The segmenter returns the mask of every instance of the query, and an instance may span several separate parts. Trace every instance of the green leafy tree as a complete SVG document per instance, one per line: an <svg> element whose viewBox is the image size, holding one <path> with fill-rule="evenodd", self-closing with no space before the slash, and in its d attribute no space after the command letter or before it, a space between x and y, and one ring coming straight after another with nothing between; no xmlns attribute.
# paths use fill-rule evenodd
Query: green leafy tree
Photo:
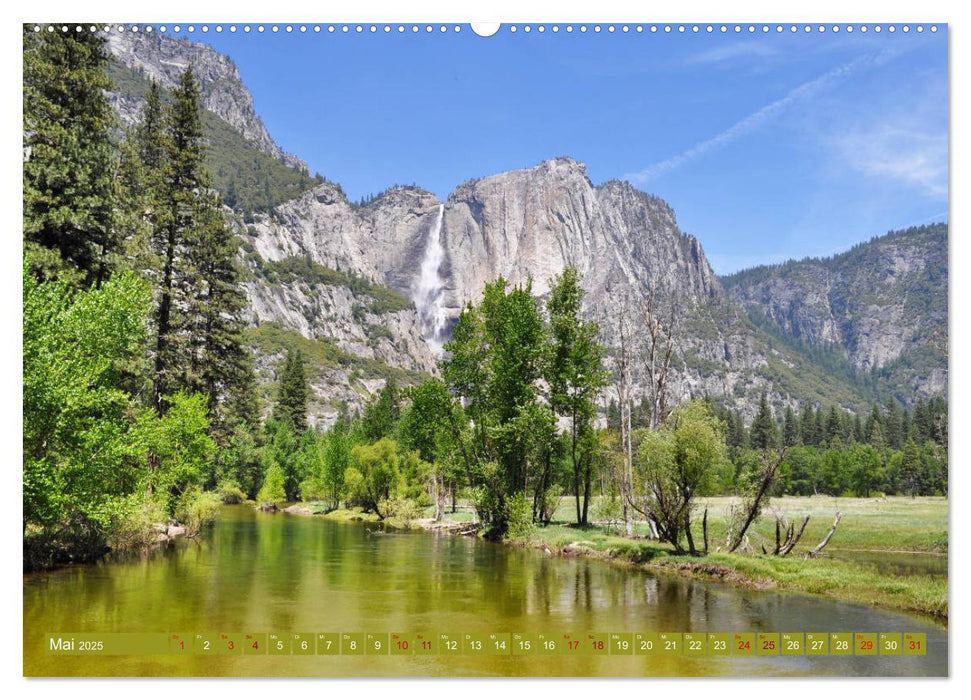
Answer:
<svg viewBox="0 0 971 700"><path fill-rule="evenodd" d="M705 402L696 400L677 407L658 431L642 433L634 468L634 484L635 505L640 512L656 522L661 539L669 543L676 553L698 554L691 528L692 510L696 496L708 493L718 479L719 472L727 466L727 448L724 438L724 427ZM688 550L682 545L683 538L687 540Z"/></svg>
<svg viewBox="0 0 971 700"><path fill-rule="evenodd" d="M372 445L358 445L351 450L353 465L346 471L345 482L350 499L383 518L388 514L380 512L382 504L394 495L400 479L399 462L396 442L387 438L383 438Z"/></svg>
<svg viewBox="0 0 971 700"><path fill-rule="evenodd" d="M518 492L526 493L530 458L509 430L510 423L538 401L538 388L547 354L547 331L537 303L532 294L532 282L510 289L507 281L500 278L486 286L481 304L477 307L470 305L462 313L453 331L453 341L446 345L447 357L442 364L443 377L450 390L465 401L468 415L472 422L473 444L470 454L475 484L483 490L477 511L490 526L491 537L505 536L509 511L506 502L509 495Z"/></svg>
<svg viewBox="0 0 971 700"><path fill-rule="evenodd" d="M265 430L267 437L266 453L271 457L273 462L279 466L284 476L283 485L287 501L297 500L300 484L306 477L304 470L306 463L301 447L301 437L294 430L290 422L286 420L278 421L270 419L265 423Z"/></svg>
<svg viewBox="0 0 971 700"><path fill-rule="evenodd" d="M377 398L366 407L362 419L362 427L364 438L369 442L375 442L383 438L393 438L396 432L401 410L401 399L397 384L393 378L389 377Z"/></svg>
<svg viewBox="0 0 971 700"><path fill-rule="evenodd" d="M869 497L871 492L881 483L883 477L882 472L882 460L879 453L871 445L856 443L850 448L847 455L849 474L849 484L852 491L858 496Z"/></svg>
<svg viewBox="0 0 971 700"><path fill-rule="evenodd" d="M174 513L179 499L190 489L201 487L209 473L216 455L216 445L208 433L210 425L206 406L207 400L205 394L189 394L180 392L166 399L169 409L164 416L159 417L143 413L141 428L146 437L152 457L147 482L149 491L168 494L167 503L170 513Z"/></svg>
<svg viewBox="0 0 971 700"><path fill-rule="evenodd" d="M830 443L831 447L822 454L822 472L823 486L828 494L836 496L841 495L850 489L850 476L846 457L843 451L840 439L837 435Z"/></svg>
<svg viewBox="0 0 971 700"><path fill-rule="evenodd" d="M96 289L74 292L65 280L39 282L31 270L30 258L23 263L23 531L33 528L56 538L79 528L93 530L99 539L110 524L116 499L139 490L148 446L133 419L139 408L131 395L121 388L122 368L142 351L149 305L149 291L131 274L119 274Z"/></svg>
<svg viewBox="0 0 971 700"><path fill-rule="evenodd" d="M345 477L347 470L351 465L351 452L352 446L346 426L339 422L328 435L323 457L323 477L326 495L337 509L345 492Z"/></svg>
<svg viewBox="0 0 971 700"><path fill-rule="evenodd" d="M582 320L581 309L584 292L580 284L580 276L574 268L566 268L553 282L547 306L550 322L551 349L545 375L549 390L549 400L552 410L570 419L570 459L572 464L577 524L587 525L591 490L593 455L596 443L592 422L596 409L596 399L607 383L608 376L603 365L603 351L597 340L599 328L596 323Z"/></svg>
<svg viewBox="0 0 971 700"><path fill-rule="evenodd" d="M785 459L789 474L790 492L797 495L814 495L819 493L822 483L822 467L819 452L814 446L795 446L787 452Z"/></svg>
<svg viewBox="0 0 971 700"><path fill-rule="evenodd" d="M255 498L262 480L264 468L261 446L258 433L244 425L236 428L230 437L227 445L219 450L217 457L217 482L235 483L248 498Z"/></svg>
<svg viewBox="0 0 971 700"><path fill-rule="evenodd" d="M434 498L436 520L440 520L443 515L447 484L452 483L459 477L458 467L463 461L460 454L464 447L461 434L461 408L448 392L444 384L439 379L430 379L408 390L410 405L402 412L399 430L401 442L405 449L416 451L423 462L429 465L426 475Z"/></svg>
<svg viewBox="0 0 971 700"><path fill-rule="evenodd" d="M44 276L60 275L83 286L98 285L108 278L119 247L112 221L115 164L110 134L115 120L106 93L110 86L106 71L108 59L102 34L90 32L34 31L32 26L23 26L23 221L25 250L31 252L31 264Z"/></svg>

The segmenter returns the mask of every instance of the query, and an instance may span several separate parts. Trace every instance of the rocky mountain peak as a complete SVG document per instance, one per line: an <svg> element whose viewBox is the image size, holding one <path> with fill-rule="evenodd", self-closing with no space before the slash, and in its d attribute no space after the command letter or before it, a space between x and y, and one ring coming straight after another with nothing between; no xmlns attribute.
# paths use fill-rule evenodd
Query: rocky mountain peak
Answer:
<svg viewBox="0 0 971 700"><path fill-rule="evenodd" d="M110 32L107 41L107 48L110 54L124 66L142 76L157 81L162 88L170 89L176 85L180 74L191 64L202 88L204 108L220 117L263 152L284 161L290 166L306 172L308 167L302 160L283 151L270 136L265 126L255 110L252 95L243 83L237 66L229 57L216 51L207 45L164 35L157 32ZM123 121L132 122L140 111L140 100L116 94L113 98Z"/></svg>

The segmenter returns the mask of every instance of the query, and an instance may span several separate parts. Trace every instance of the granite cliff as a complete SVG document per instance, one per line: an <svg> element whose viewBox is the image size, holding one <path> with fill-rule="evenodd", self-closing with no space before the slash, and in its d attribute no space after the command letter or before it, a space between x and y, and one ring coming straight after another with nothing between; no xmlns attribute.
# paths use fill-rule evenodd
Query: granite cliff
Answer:
<svg viewBox="0 0 971 700"><path fill-rule="evenodd" d="M807 402L865 410L871 400L893 394L907 404L919 397L944 394L947 389L947 226L904 232L863 244L839 257L760 268L720 279L711 269L699 240L681 231L669 204L624 182L592 183L583 164L562 156L526 168L460 183L444 200L418 187L393 187L365 204L351 204L339 185L320 178L290 181L280 197L258 210L237 207L232 217L241 242L240 261L245 270L252 343L267 397L284 344L300 344L311 362L315 422L330 423L343 403L358 409L390 374L407 383L436 372L435 359L462 307L479 299L486 283L502 276L516 285L532 279L534 292L542 298L555 275L570 265L582 273L587 313L601 323L603 344L615 350L625 308L638 329L638 311L652 294L661 306L677 304L677 356L669 389L673 401L706 394L752 417L763 390L778 409ZM241 139L220 141L220 158L241 149L256 149L286 171L306 171L304 163L282 151L269 136L233 61L206 46L159 35L111 34L117 89L112 98L123 121L135 120L148 77L169 88L185 65L193 65L202 84L208 113ZM644 375L634 377L643 391Z"/></svg>

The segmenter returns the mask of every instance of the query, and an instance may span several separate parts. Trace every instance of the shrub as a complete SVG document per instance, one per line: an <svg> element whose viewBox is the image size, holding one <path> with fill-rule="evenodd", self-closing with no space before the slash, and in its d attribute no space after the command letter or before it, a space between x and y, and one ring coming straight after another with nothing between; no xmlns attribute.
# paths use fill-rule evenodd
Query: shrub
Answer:
<svg viewBox="0 0 971 700"><path fill-rule="evenodd" d="M235 481L231 480L224 480L217 485L216 490L224 504L237 504L246 500L246 495Z"/></svg>
<svg viewBox="0 0 971 700"><path fill-rule="evenodd" d="M168 520L165 498L157 494L140 493L134 494L125 500L112 522L108 539L108 546L117 551L146 549L158 540L159 532L158 526Z"/></svg>
<svg viewBox="0 0 971 700"><path fill-rule="evenodd" d="M265 474L263 485L256 497L257 502L261 505L266 505L279 503L286 501L286 494L284 488L285 475L281 466L271 457L270 462Z"/></svg>
<svg viewBox="0 0 971 700"><path fill-rule="evenodd" d="M422 517L423 513L421 506L415 499L404 497L393 497L382 501L380 511L390 518L394 518L402 522L406 527L410 528L414 522Z"/></svg>
<svg viewBox="0 0 971 700"><path fill-rule="evenodd" d="M509 497L506 504L507 514L507 537L512 540L527 542L531 541L536 531L536 527L532 517L532 506L523 493L516 493Z"/></svg>
<svg viewBox="0 0 971 700"><path fill-rule="evenodd" d="M219 494L215 492L205 492L192 488L183 493L177 503L175 513L176 519L184 525L186 537L194 537L200 532L203 526L215 519L222 500Z"/></svg>

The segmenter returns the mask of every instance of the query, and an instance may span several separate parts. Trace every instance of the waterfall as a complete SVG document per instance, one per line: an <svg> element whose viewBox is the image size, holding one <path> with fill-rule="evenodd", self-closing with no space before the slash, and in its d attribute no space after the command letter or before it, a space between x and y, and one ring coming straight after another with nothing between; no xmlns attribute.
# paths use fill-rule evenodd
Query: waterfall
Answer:
<svg viewBox="0 0 971 700"><path fill-rule="evenodd" d="M444 281L440 274L440 268L444 258L444 249L441 242L441 234L444 212L444 204L440 204L433 226L430 228L420 269L420 275L415 291L415 302L419 315L423 336L433 352L439 356L442 352L446 323L445 313L442 304L443 287Z"/></svg>

